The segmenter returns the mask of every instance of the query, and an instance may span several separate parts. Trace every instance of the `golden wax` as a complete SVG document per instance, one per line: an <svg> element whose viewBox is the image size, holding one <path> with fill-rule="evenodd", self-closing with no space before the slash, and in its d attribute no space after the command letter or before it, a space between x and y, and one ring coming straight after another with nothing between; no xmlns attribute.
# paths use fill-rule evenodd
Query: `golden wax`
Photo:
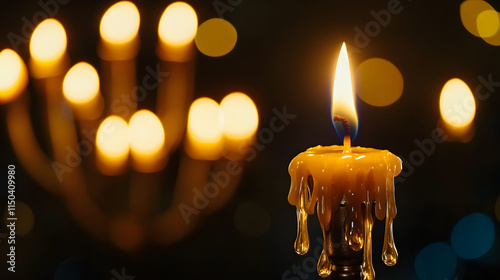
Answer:
<svg viewBox="0 0 500 280"><path fill-rule="evenodd" d="M386 218L385 236L383 251L383 259L386 265L393 266L397 260L397 252L394 244L392 230L392 222L397 212L395 203L393 178L401 172L402 162L399 158L388 151L369 148L355 147L348 149L344 146L321 146L313 147L298 155L290 162L289 173L291 177L291 185L288 200L290 204L296 206L298 222L298 232L295 244L295 249L298 254L305 254L309 248L309 240L307 230L307 215L313 214L317 203L318 218L322 228L324 240L324 247L318 263L318 273L323 277L327 277L331 272L333 263L325 248L331 248L330 240L326 237L330 236L332 216L338 211L340 205L344 204L349 212L345 222L346 240L352 250L357 251L364 249L364 256L362 268L363 279L374 279L374 273L371 261L371 234L373 223L373 208L376 217L380 220Z"/></svg>

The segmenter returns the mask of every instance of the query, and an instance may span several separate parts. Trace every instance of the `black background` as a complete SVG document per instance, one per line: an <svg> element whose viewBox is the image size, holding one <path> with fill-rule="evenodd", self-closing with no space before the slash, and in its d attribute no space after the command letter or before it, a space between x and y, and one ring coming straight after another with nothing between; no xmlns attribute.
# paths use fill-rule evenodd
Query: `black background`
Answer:
<svg viewBox="0 0 500 280"><path fill-rule="evenodd" d="M78 226L69 213L61 198L47 193L33 182L22 169L13 155L7 136L3 117L0 131L2 138L1 166L18 165L17 198L29 204L35 215L35 228L26 236L17 238L17 271L15 275L18 279L53 279L58 266L68 259L75 271L84 272L79 279L113 279L112 270L120 271L122 267L137 279L280 279L294 265L301 266L307 256L298 256L292 251L296 228L295 209L286 202L290 180L287 170L288 164L295 155L312 146L340 144L330 119L330 95L333 64L343 41L356 47L354 27L362 29L374 18L369 12L386 9L388 1L336 1L332 0L290 1L244 0L222 15L238 29L238 41L234 50L222 58L212 58L197 53L195 97L208 96L218 101L232 91L242 91L252 97L259 110L261 128L268 127L273 108L281 109L286 105L288 112L298 115L283 131L275 134L273 139L246 168L243 179L235 196L223 209L206 219L194 233L173 246L149 246L135 254L125 254L111 245L97 242ZM402 12L392 16L391 21L358 52L350 51L351 68L368 58L379 57L389 60L399 68L404 78L404 93L397 102L387 107L373 107L358 99L359 131L353 145L386 149L406 160L417 147L414 141L430 138L439 118L439 94L445 82L454 77L462 78L473 90L480 83L477 77L492 75L493 81L500 81L500 54L499 49L470 34L462 25L459 12L460 1L433 1L401 0ZM477 100L476 133L469 143L437 143L435 151L402 182L396 185L397 216L394 227L396 244L400 255L399 263L394 267L385 267L380 258L383 236L383 222L376 222L374 236L374 262L377 279L417 279L414 264L415 257L423 247L437 241L448 242L454 225L464 216L478 211L492 217L497 231L495 246L484 256L475 260L459 260L456 279L496 279L500 260L499 223L494 214L495 202L500 194L499 167L500 109L500 89L496 88L486 100ZM64 25L68 38L68 53L72 62L86 61L98 67L99 61L96 50L101 16L115 1L90 1L72 0L61 6L55 17ZM145 66L157 64L155 49L158 19L170 1L134 1L141 14L140 36L142 45L137 61L138 77L143 77ZM34 1L3 1L0 7L0 48L12 48L7 35L12 32L21 36L25 17L32 23L34 13L44 10ZM269 230L260 237L245 237L234 227L233 217L238 205L253 201L268 211L271 221ZM197 10L199 22L218 16L213 1L186 1ZM317 246L315 240L321 233L314 215L309 221L312 250ZM25 62L29 57L27 44L20 44L18 50ZM154 91L139 107L150 108L155 101ZM6 272L6 263L2 261L0 274L12 279L13 275ZM314 271L307 274L308 279L321 279ZM6 241L1 241L0 249L3 256L6 251ZM2 182L2 204L5 200L6 185ZM167 168L176 170L174 157Z"/></svg>

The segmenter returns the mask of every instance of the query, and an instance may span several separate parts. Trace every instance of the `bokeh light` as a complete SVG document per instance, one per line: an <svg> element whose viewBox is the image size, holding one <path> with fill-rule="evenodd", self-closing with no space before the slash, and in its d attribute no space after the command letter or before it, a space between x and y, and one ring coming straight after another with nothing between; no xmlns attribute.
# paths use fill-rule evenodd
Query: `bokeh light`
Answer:
<svg viewBox="0 0 500 280"><path fill-rule="evenodd" d="M188 118L188 134L199 143L212 143L219 142L222 137L222 126L221 119L219 115L219 104L210 98L202 97L193 102L190 108Z"/></svg>
<svg viewBox="0 0 500 280"><path fill-rule="evenodd" d="M139 29L140 21L140 17L138 9L132 2L126 1L122 1L113 5L106 11L101 20L100 27L100 32L102 39L110 43L119 44L127 43L136 37Z"/></svg>
<svg viewBox="0 0 500 280"><path fill-rule="evenodd" d="M193 102L190 108L188 116L186 150L189 156L196 159L207 160L215 160L220 158L222 151L223 121L221 117L219 104L210 98L202 97Z"/></svg>
<svg viewBox="0 0 500 280"><path fill-rule="evenodd" d="M472 34L478 37L481 37L481 34L479 32L477 24L478 24L478 17L482 12L487 11L495 11L493 7L485 1L477 0L467 0L462 2L460 6L460 15L462 23L467 30Z"/></svg>
<svg viewBox="0 0 500 280"><path fill-rule="evenodd" d="M236 210L234 216L234 224L237 230L243 235L249 237L256 237L261 236L267 232L269 228L271 223L271 219L268 211L264 208L258 204L253 202L248 202L240 205Z"/></svg>
<svg viewBox="0 0 500 280"><path fill-rule="evenodd" d="M457 223L453 229L451 236L451 244L457 255L465 259L472 259L480 257L486 253L493 245L495 237L495 232L492 220L486 215L479 213L475 213L466 216Z"/></svg>
<svg viewBox="0 0 500 280"><path fill-rule="evenodd" d="M198 27L198 31L195 38L195 43L199 51L208 56L215 57L224 56L232 50L236 44L237 40L237 32L234 26L229 22L223 19L217 18L213 18L204 22Z"/></svg>
<svg viewBox="0 0 500 280"><path fill-rule="evenodd" d="M110 159L114 159L119 160L127 157L129 150L129 142L128 124L121 117L115 116L109 116L103 121L99 127L96 137L96 143L97 151L103 155Z"/></svg>
<svg viewBox="0 0 500 280"><path fill-rule="evenodd" d="M23 236L27 235L32 229L34 225L34 215L32 209L25 203L16 199L15 210L15 217L17 218L16 223L16 235ZM13 217L8 214L8 207L5 208L4 215L4 219L6 222L8 217Z"/></svg>
<svg viewBox="0 0 500 280"><path fill-rule="evenodd" d="M74 65L67 73L64 79L63 84L63 92L66 99L72 103L76 104L85 103L90 101L95 98L99 93L99 86L100 88L99 78L97 72L94 67L89 64L85 62L81 62Z"/></svg>
<svg viewBox="0 0 500 280"><path fill-rule="evenodd" d="M138 154L145 156L152 155L156 153L163 148L165 137L165 133L162 124L156 115L150 111L146 110L140 110L132 116L129 123L130 143L130 147L133 155Z"/></svg>
<svg viewBox="0 0 500 280"><path fill-rule="evenodd" d="M165 44L177 46L191 43L195 37L197 31L198 23L196 12L194 10L191 6L184 2L174 2L167 7L160 19L158 31L159 37Z"/></svg>
<svg viewBox="0 0 500 280"><path fill-rule="evenodd" d="M10 49L5 49L0 52L0 104L4 104L9 102L13 100L23 93L26 87L28 81L27 74L27 70L26 66L23 61L16 52Z"/></svg>
<svg viewBox="0 0 500 280"><path fill-rule="evenodd" d="M444 121L454 127L460 128L469 125L474 119L476 108L473 94L467 84L458 78L455 78L448 81L444 86L442 90L439 103L441 115Z"/></svg>
<svg viewBox="0 0 500 280"><path fill-rule="evenodd" d="M239 92L235 92L228 95L221 101L220 108L221 117L223 121L223 131L226 136L232 139L246 139L252 136L257 131L259 120L257 109L252 99L243 93Z"/></svg>
<svg viewBox="0 0 500 280"><path fill-rule="evenodd" d="M356 90L359 97L365 102L373 106L377 106L381 107L390 105L397 101L402 96L404 84L403 76L396 66L389 61L381 58L372 58L362 62L356 70Z"/></svg>
<svg viewBox="0 0 500 280"><path fill-rule="evenodd" d="M485 38L491 37L497 33L499 29L500 25L499 13L494 10L486 10L482 12L477 16L477 29L480 36L480 37Z"/></svg>
<svg viewBox="0 0 500 280"><path fill-rule="evenodd" d="M60 22L54 19L46 19L37 26L33 32L30 43L30 55L36 60L42 62L52 62L58 60L65 54L67 43L66 33L64 28Z"/></svg>
<svg viewBox="0 0 500 280"><path fill-rule="evenodd" d="M415 260L415 270L420 280L436 280L451 279L455 273L457 266L457 257L450 246L446 243L442 242L437 242L427 246L420 251Z"/></svg>

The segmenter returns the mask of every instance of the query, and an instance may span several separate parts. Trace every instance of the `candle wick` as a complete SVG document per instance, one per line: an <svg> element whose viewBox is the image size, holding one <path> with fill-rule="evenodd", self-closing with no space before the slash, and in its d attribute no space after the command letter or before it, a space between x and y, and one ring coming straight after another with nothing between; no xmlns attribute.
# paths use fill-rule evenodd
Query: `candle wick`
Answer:
<svg viewBox="0 0 500 280"><path fill-rule="evenodd" d="M334 115L333 121L336 122L341 122L343 127L344 133L344 141L343 146L344 144L344 152L350 152L351 150L351 145L350 136L351 128L347 118L344 117L339 115Z"/></svg>

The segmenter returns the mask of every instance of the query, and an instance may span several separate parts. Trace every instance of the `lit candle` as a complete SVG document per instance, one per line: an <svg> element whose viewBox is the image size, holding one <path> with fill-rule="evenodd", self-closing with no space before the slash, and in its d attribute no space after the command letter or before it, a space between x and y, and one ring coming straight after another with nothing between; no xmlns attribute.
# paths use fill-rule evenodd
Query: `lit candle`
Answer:
<svg viewBox="0 0 500 280"><path fill-rule="evenodd" d="M150 111L146 110L140 110L131 117L129 124L130 144L133 166L135 170L147 173L160 171L165 166L166 160L162 151L164 147L165 137L165 133L162 125L157 116Z"/></svg>
<svg viewBox="0 0 500 280"><path fill-rule="evenodd" d="M187 135L186 134L185 150L190 157L201 160L215 160L221 158L223 146L222 139L223 135L222 130L223 125L221 121L219 104L215 101L205 96L194 101L190 108L188 116Z"/></svg>
<svg viewBox="0 0 500 280"><path fill-rule="evenodd" d="M60 22L51 18L43 21L35 28L31 37L30 44L30 74L35 78L39 79L58 76L62 75L69 61L66 51L67 43L66 33L64 28Z"/></svg>
<svg viewBox="0 0 500 280"><path fill-rule="evenodd" d="M255 134L257 130L259 122L259 118L257 109L252 99L245 94L240 92L234 92L223 98L220 104L220 112L223 124L224 144L224 157L231 160L239 160L243 158L245 154L241 152L247 147L252 144L255 139Z"/></svg>
<svg viewBox="0 0 500 280"><path fill-rule="evenodd" d="M401 172L402 164L400 159L388 151L350 146L351 128L358 128L347 51L344 43L340 52L334 79L332 106L332 118L337 128L343 128L338 133L344 136L344 146L321 146L313 147L295 157L290 164L289 169L291 184L288 201L297 208L298 228L295 250L298 254L305 254L309 248L309 240L307 230L307 215L313 214L317 203L318 218L323 232L324 244L322 253L318 261L318 272L323 278L345 265L342 261L342 248L335 247L332 240L335 233L341 231L345 238L340 241L343 248L357 252L363 250L361 269L363 279L374 279L371 252L371 235L373 224L373 211L379 220L386 218L385 236L383 252L383 261L390 266L394 265L398 258L392 235L392 222L396 215L393 178ZM343 226L333 227L340 207L348 209Z"/></svg>
<svg viewBox="0 0 500 280"><path fill-rule="evenodd" d="M93 66L85 62L81 62L76 64L67 72L63 81L63 92L64 96L69 102L77 118L85 120L93 120L101 115L103 107L103 102L99 88L99 78L97 72Z"/></svg>
<svg viewBox="0 0 500 280"><path fill-rule="evenodd" d="M444 129L447 141L466 142L470 141L474 134L474 126L473 122L476 110L475 101L472 92L465 82L457 78L455 78L448 81L444 86L442 90L439 103L440 107L441 118L438 123L438 126Z"/></svg>
<svg viewBox="0 0 500 280"><path fill-rule="evenodd" d="M47 157L37 142L33 129L29 113L29 95L24 94L28 83L28 77L27 68L24 62L18 54L10 49L5 49L0 52L0 103L5 107L8 132L14 152L25 170L42 186L48 190L55 193L58 191L57 179L51 166L52 160Z"/></svg>
<svg viewBox="0 0 500 280"><path fill-rule="evenodd" d="M128 120L132 114L136 111L137 105L137 93L133 91L136 86L136 80L135 59L139 50L140 42L138 33L140 22L140 15L136 6L131 1L120 1L109 8L102 17L100 25L100 34L101 38L98 49L99 56L102 60L103 75L105 83L103 88L108 106L107 111L111 114L117 114Z"/></svg>
<svg viewBox="0 0 500 280"><path fill-rule="evenodd" d="M182 2L174 2L167 7L161 17L158 27L158 35L159 39L157 49L157 54L160 59L160 73L169 73L165 80L159 80L157 92L156 112L168 134L165 144L165 150L167 154L171 153L181 142L186 124L186 116L188 112L189 104L192 99L194 80L194 40L197 30L198 21L196 13L192 7L186 3Z"/></svg>
<svg viewBox="0 0 500 280"><path fill-rule="evenodd" d="M113 115L114 116L107 117L101 124L98 129L96 137L96 149L97 153L96 160L96 165L101 173L107 175L117 175L121 174L126 170L128 157L130 148L130 144L128 126L127 122L120 117Z"/></svg>

